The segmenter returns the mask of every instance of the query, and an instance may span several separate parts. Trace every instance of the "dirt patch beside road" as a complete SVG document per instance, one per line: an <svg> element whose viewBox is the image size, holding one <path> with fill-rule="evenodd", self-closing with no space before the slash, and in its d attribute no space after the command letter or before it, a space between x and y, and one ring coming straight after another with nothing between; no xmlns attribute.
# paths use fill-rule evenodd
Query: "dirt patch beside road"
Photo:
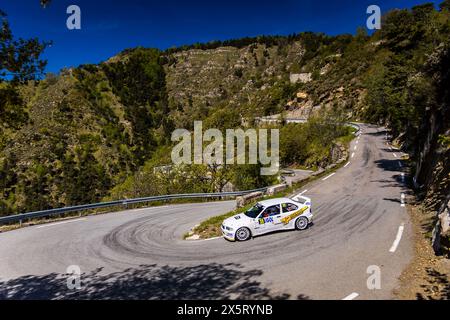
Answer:
<svg viewBox="0 0 450 320"><path fill-rule="evenodd" d="M429 236L430 232L429 228L430 222L433 217L431 213L425 213L421 206L411 206L407 208L414 226L415 257L409 266L403 272L400 278L400 287L394 291L396 298L404 300L446 300L450 299L450 260L445 257L436 257L431 246Z"/></svg>

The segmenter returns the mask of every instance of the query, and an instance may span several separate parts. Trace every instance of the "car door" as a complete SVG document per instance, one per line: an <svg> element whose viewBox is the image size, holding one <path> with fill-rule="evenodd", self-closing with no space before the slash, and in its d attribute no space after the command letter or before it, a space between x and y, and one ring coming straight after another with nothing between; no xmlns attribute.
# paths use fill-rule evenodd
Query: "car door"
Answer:
<svg viewBox="0 0 450 320"><path fill-rule="evenodd" d="M272 230L278 230L283 229L285 225L283 222L283 217L286 215L282 213L282 208L280 205L276 205L277 209L272 215L273 221L273 226Z"/></svg>
<svg viewBox="0 0 450 320"><path fill-rule="evenodd" d="M293 226L294 222L297 216L298 216L302 213L298 206L292 203L282 203L281 205L282 211L280 220L283 225L283 227L288 228L294 227Z"/></svg>
<svg viewBox="0 0 450 320"><path fill-rule="evenodd" d="M276 230L281 226L280 222L281 214L280 205L275 205L273 206L267 207L259 216L257 220L256 221L257 226L255 228L259 234L261 234L269 232Z"/></svg>

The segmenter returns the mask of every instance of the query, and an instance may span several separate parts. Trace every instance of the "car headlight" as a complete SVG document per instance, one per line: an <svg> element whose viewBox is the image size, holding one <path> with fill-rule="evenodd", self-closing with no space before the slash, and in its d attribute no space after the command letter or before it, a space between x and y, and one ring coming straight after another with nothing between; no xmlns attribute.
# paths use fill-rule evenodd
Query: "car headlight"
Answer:
<svg viewBox="0 0 450 320"><path fill-rule="evenodd" d="M229 231L233 231L233 228L226 226L222 224L221 228L222 226L222 229Z"/></svg>

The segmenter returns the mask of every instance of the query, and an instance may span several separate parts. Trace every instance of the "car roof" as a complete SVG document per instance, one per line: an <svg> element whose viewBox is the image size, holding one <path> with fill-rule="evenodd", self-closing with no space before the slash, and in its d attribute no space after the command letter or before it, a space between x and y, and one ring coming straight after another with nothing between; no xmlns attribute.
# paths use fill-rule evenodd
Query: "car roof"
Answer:
<svg viewBox="0 0 450 320"><path fill-rule="evenodd" d="M295 202L294 200L287 198L276 198L272 199L264 200L257 202L260 204L264 206L265 207L271 206L283 203L291 203Z"/></svg>

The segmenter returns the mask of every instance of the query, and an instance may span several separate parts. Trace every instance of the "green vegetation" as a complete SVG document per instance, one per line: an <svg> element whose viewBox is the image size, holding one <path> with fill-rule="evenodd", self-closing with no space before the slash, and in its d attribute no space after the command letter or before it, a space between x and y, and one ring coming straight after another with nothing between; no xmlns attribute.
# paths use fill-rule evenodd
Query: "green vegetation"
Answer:
<svg viewBox="0 0 450 320"><path fill-rule="evenodd" d="M208 219L203 221L190 232L184 235L184 240L193 234L199 235L201 239L206 239L221 236L222 234L221 230L221 226L224 220L237 214L242 213L246 211L252 207L256 203L252 203L247 205L242 208L237 209L222 215L212 217Z"/></svg>
<svg viewBox="0 0 450 320"><path fill-rule="evenodd" d="M1 26L0 31L0 78L8 78L14 84L27 82L26 81L35 79L41 75L46 65L46 61L39 59L40 55L50 43L48 42L41 42L37 39L15 39L9 25L6 13L0 10L0 22Z"/></svg>
<svg viewBox="0 0 450 320"><path fill-rule="evenodd" d="M332 119L324 117L311 117L306 124L288 124L282 127L280 131L280 160L282 167L302 167L307 169L321 167L325 167L340 158L348 137L352 137L351 133L353 128L344 126L338 125L339 121L336 119Z"/></svg>

